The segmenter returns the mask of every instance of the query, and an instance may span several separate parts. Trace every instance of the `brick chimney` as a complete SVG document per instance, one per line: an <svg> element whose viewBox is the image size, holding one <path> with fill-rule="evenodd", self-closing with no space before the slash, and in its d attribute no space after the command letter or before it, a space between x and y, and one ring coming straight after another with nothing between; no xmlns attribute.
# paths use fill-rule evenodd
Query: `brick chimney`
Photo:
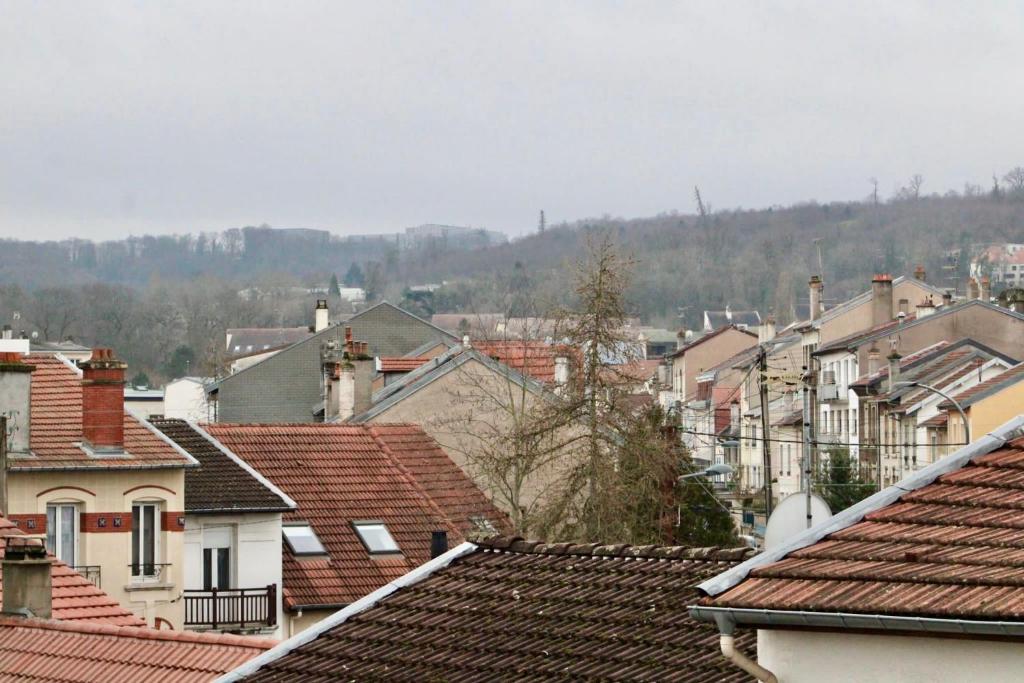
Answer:
<svg viewBox="0 0 1024 683"><path fill-rule="evenodd" d="M369 354L368 343L353 340L351 327L346 327L344 345L340 350L335 347L336 342L327 342L321 350L321 357L325 381L325 421L336 420L343 421L354 415L362 414L372 406L372 383L376 362Z"/></svg>
<svg viewBox="0 0 1024 683"><path fill-rule="evenodd" d="M891 321L893 317L893 280L890 274L876 274L872 281L872 327L883 325Z"/></svg>
<svg viewBox="0 0 1024 683"><path fill-rule="evenodd" d="M823 284L821 276L817 275L813 275L810 279L809 284L809 319L813 322L820 318L822 310L822 302Z"/></svg>
<svg viewBox="0 0 1024 683"><path fill-rule="evenodd" d="M326 299L318 299L316 303L314 322L314 332L317 333L325 329L329 326L329 311Z"/></svg>
<svg viewBox="0 0 1024 683"><path fill-rule="evenodd" d="M921 282L927 282L926 277L926 272L922 264L918 264L915 269L914 274L915 279Z"/></svg>
<svg viewBox="0 0 1024 683"><path fill-rule="evenodd" d="M3 613L49 620L52 615L52 588L51 559L47 556L45 548L34 539L13 537L8 539L5 555L2 562L3 585L2 608Z"/></svg>
<svg viewBox="0 0 1024 683"><path fill-rule="evenodd" d="M83 371L82 390L82 414L83 440L96 452L121 452L124 448L124 391L126 363L115 358L112 350L108 348L96 348L90 359L80 364Z"/></svg>
<svg viewBox="0 0 1024 683"><path fill-rule="evenodd" d="M975 278L971 277L968 280L968 300L975 300L980 298L980 290L978 282Z"/></svg>
<svg viewBox="0 0 1024 683"><path fill-rule="evenodd" d="M982 276L980 280L979 293L979 297L982 301L989 302L991 301L991 291L990 280L988 276Z"/></svg>
<svg viewBox="0 0 1024 683"><path fill-rule="evenodd" d="M8 446L10 454L26 454L30 453L31 381L31 373L35 370L34 366L23 362L21 354L12 352L0 353L0 413L6 414L8 419L7 429L9 434Z"/></svg>

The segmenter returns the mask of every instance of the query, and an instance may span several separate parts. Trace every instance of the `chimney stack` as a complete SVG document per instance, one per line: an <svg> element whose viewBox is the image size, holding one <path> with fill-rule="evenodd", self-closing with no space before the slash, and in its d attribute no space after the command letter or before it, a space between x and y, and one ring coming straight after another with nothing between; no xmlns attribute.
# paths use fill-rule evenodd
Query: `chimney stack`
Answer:
<svg viewBox="0 0 1024 683"><path fill-rule="evenodd" d="M326 299L318 299L316 303L314 326L314 333L318 333L325 329L329 326L329 311Z"/></svg>
<svg viewBox="0 0 1024 683"><path fill-rule="evenodd" d="M931 296L929 296L921 303L916 306L916 318L919 319L926 317L934 313L936 308Z"/></svg>
<svg viewBox="0 0 1024 683"><path fill-rule="evenodd" d="M991 293L990 280L988 276L981 276L980 283L979 293L981 301L991 302Z"/></svg>
<svg viewBox="0 0 1024 683"><path fill-rule="evenodd" d="M2 331L2 339L9 340L13 338L13 331L10 325L4 324Z"/></svg>
<svg viewBox="0 0 1024 683"><path fill-rule="evenodd" d="M876 346L872 345L868 351L868 366L867 371L869 375L875 374L879 369L880 353Z"/></svg>
<svg viewBox="0 0 1024 683"><path fill-rule="evenodd" d="M568 384L570 372L570 367L569 358L563 355L555 356L554 363L554 382L557 387L563 387Z"/></svg>
<svg viewBox="0 0 1024 683"><path fill-rule="evenodd" d="M900 365L901 356L894 350L888 357L888 391L893 391L896 383L900 381L900 376L901 372Z"/></svg>
<svg viewBox="0 0 1024 683"><path fill-rule="evenodd" d="M2 564L3 585L2 608L3 613L49 620L52 615L52 588L51 559L47 556L45 548L34 539L20 537L17 544L13 538L9 538Z"/></svg>
<svg viewBox="0 0 1024 683"><path fill-rule="evenodd" d="M79 364L83 372L82 389L82 417L83 439L95 452L122 452L124 447L124 392L126 363L115 358L112 350L108 348L96 348L89 360Z"/></svg>
<svg viewBox="0 0 1024 683"><path fill-rule="evenodd" d="M770 341L776 337L776 323L773 315L768 315L759 328L759 343L764 343Z"/></svg>
<svg viewBox="0 0 1024 683"><path fill-rule="evenodd" d="M353 340L351 327L345 327L344 349L339 350L335 341L325 342L321 348L321 361L324 373L325 401L324 405L325 421L338 420L342 421L366 411L372 406L372 383L376 365L375 359L369 355L368 343Z"/></svg>
<svg viewBox="0 0 1024 683"><path fill-rule="evenodd" d="M922 264L918 264L915 269L914 274L915 279L921 282L927 282L926 277L926 272Z"/></svg>
<svg viewBox="0 0 1024 683"><path fill-rule="evenodd" d="M432 532L431 537L431 559L437 558L448 551L448 543L447 532L442 530L437 530Z"/></svg>
<svg viewBox="0 0 1024 683"><path fill-rule="evenodd" d="M820 275L814 275L810 277L809 286L809 319L813 322L820 318L822 310L822 303L823 283Z"/></svg>
<svg viewBox="0 0 1024 683"><path fill-rule="evenodd" d="M942 304L944 307L952 305L953 299L953 292L948 289L943 293L942 300Z"/></svg>
<svg viewBox="0 0 1024 683"><path fill-rule="evenodd" d="M9 455L18 454L27 455L30 451L30 416L31 374L36 367L23 362L21 354L10 352L0 353L0 413L6 413L8 418L7 430L10 435L8 442ZM1 433L0 438L4 438Z"/></svg>
<svg viewBox="0 0 1024 683"><path fill-rule="evenodd" d="M968 280L968 300L975 300L980 298L980 290L978 282L975 278L971 277Z"/></svg>
<svg viewBox="0 0 1024 683"><path fill-rule="evenodd" d="M876 274L872 281L872 327L883 325L891 321L893 317L893 285L892 276L888 274Z"/></svg>

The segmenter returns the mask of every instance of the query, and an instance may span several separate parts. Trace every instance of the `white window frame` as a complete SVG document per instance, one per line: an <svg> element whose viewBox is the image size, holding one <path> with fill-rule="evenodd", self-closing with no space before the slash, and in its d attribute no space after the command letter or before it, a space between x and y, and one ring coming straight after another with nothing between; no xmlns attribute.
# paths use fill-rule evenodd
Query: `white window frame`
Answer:
<svg viewBox="0 0 1024 683"><path fill-rule="evenodd" d="M139 500L132 502L132 546L130 568L131 580L136 583L156 582L160 581L163 574L162 559L162 502L157 500ZM152 574L146 574L144 569L146 564L144 560L145 553L143 521L145 517L144 511L146 507L152 507L154 511L153 518L154 525L153 534L153 570ZM139 518L140 524L137 530L135 523L135 507L140 507ZM138 544L139 562L135 563L136 540ZM140 568L139 574L135 573L136 567ZM135 531L138 530L137 539Z"/></svg>
<svg viewBox="0 0 1024 683"><path fill-rule="evenodd" d="M75 502L64 502L59 501L47 503L47 520L46 524L47 542L47 550L56 557L69 566L82 566L80 551L80 504ZM58 551L60 546L60 537L63 525L60 510L68 506L73 509L73 550L74 558L70 563L66 558L62 557ZM51 507L55 510L53 527L54 547L50 547L49 538L51 533L50 512Z"/></svg>
<svg viewBox="0 0 1024 683"><path fill-rule="evenodd" d="M379 520L353 520L351 524L357 536L369 554L374 555L399 555L403 553L400 547L388 528L387 524L383 521ZM372 548L363 533L363 527L381 527L394 548L380 549L376 549Z"/></svg>

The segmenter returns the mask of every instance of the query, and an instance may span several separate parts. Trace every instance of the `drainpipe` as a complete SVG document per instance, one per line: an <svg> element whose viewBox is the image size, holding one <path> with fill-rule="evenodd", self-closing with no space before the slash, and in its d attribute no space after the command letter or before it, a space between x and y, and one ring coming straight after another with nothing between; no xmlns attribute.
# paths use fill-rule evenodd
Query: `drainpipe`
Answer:
<svg viewBox="0 0 1024 683"><path fill-rule="evenodd" d="M749 658L735 647L735 639L733 634L735 629L735 622L725 614L715 614L714 619L720 630L720 648L723 655L726 659L762 683L779 683L776 675Z"/></svg>

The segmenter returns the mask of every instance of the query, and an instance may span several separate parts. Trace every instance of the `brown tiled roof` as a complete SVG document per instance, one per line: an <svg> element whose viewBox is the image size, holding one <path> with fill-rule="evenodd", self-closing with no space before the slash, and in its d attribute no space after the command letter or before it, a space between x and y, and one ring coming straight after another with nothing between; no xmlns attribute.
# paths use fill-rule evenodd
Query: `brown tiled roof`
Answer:
<svg viewBox="0 0 1024 683"><path fill-rule="evenodd" d="M986 381L978 384L962 392L954 397L961 406L966 407L981 399L985 398L1019 382L1024 380L1024 363L1013 367ZM940 406L944 408L952 408L954 404L945 400Z"/></svg>
<svg viewBox="0 0 1024 683"><path fill-rule="evenodd" d="M103 623L117 625L146 626L146 622L120 605L117 601L101 590L85 577L56 558L52 558L51 570L52 586L52 615L54 619L80 622ZM0 517L0 560L4 557L10 538L26 538L24 533L10 520ZM2 572L0 572L0 601L2 601Z"/></svg>
<svg viewBox="0 0 1024 683"><path fill-rule="evenodd" d="M514 340L505 340L501 341L473 341L472 346L479 352L541 382L550 383L554 381L555 373L555 358L560 347L544 341Z"/></svg>
<svg viewBox="0 0 1024 683"><path fill-rule="evenodd" d="M346 605L430 559L431 531L447 530L450 543L460 542L476 529L476 517L486 519L498 530L506 529L507 519L419 426L401 425L287 424L212 424L206 427L210 434L274 483L298 504L298 510L285 514L286 519L308 521L329 553L327 558L295 558L286 544L284 551L283 595L287 606ZM350 523L358 520L383 520L403 554L369 556Z"/></svg>
<svg viewBox="0 0 1024 683"><path fill-rule="evenodd" d="M745 580L704 603L717 607L871 614L897 616L1016 621L1024 620L1024 438L1019 438L942 475L930 483L907 492L894 502L867 513L862 520L825 536L822 540L790 553L779 561L753 568Z"/></svg>
<svg viewBox="0 0 1024 683"><path fill-rule="evenodd" d="M946 425L949 417L948 413L942 412L919 424L919 426L926 427L940 427Z"/></svg>
<svg viewBox="0 0 1024 683"><path fill-rule="evenodd" d="M430 360L430 357L383 356L379 358L380 364L380 372L385 373L399 373L410 372L418 368Z"/></svg>
<svg viewBox="0 0 1024 683"><path fill-rule="evenodd" d="M206 634L133 627L0 616L0 679L11 681L36 681L50 683L81 683L97 681L172 681L179 683L206 683L262 653L276 643L268 639L222 634Z"/></svg>
<svg viewBox="0 0 1024 683"><path fill-rule="evenodd" d="M464 681L528 680L736 682L751 680L748 675L725 660L718 651L718 628L689 619L686 608L697 596L692 586L750 556L749 549L733 549L545 544L505 538L492 540L411 585L405 586L339 624L328 623L314 639L271 658L243 680L285 682L314 680L319 672L342 672L349 680ZM737 631L737 647L753 655L757 645L754 631Z"/></svg>
<svg viewBox="0 0 1024 683"><path fill-rule="evenodd" d="M42 355L28 355L22 361L35 366L31 381L31 408L30 447L35 458L12 459L9 466L13 470L28 470L42 468L102 468L184 466L192 462L168 442L126 411L124 415L124 446L127 456L105 458L91 457L78 445L82 440L82 396L81 379L75 368L58 358Z"/></svg>
<svg viewBox="0 0 1024 683"><path fill-rule="evenodd" d="M200 467L185 470L185 508L186 512L220 511L286 511L291 509L291 505L185 421L178 419L157 419L150 422L200 462Z"/></svg>
<svg viewBox="0 0 1024 683"><path fill-rule="evenodd" d="M669 358L675 358L684 354L688 350L713 339L729 330L734 330L742 333L748 335L753 338L752 344L756 344L757 335L747 330L744 330L732 325L728 325L717 329L701 336L691 341L667 356Z"/></svg>

